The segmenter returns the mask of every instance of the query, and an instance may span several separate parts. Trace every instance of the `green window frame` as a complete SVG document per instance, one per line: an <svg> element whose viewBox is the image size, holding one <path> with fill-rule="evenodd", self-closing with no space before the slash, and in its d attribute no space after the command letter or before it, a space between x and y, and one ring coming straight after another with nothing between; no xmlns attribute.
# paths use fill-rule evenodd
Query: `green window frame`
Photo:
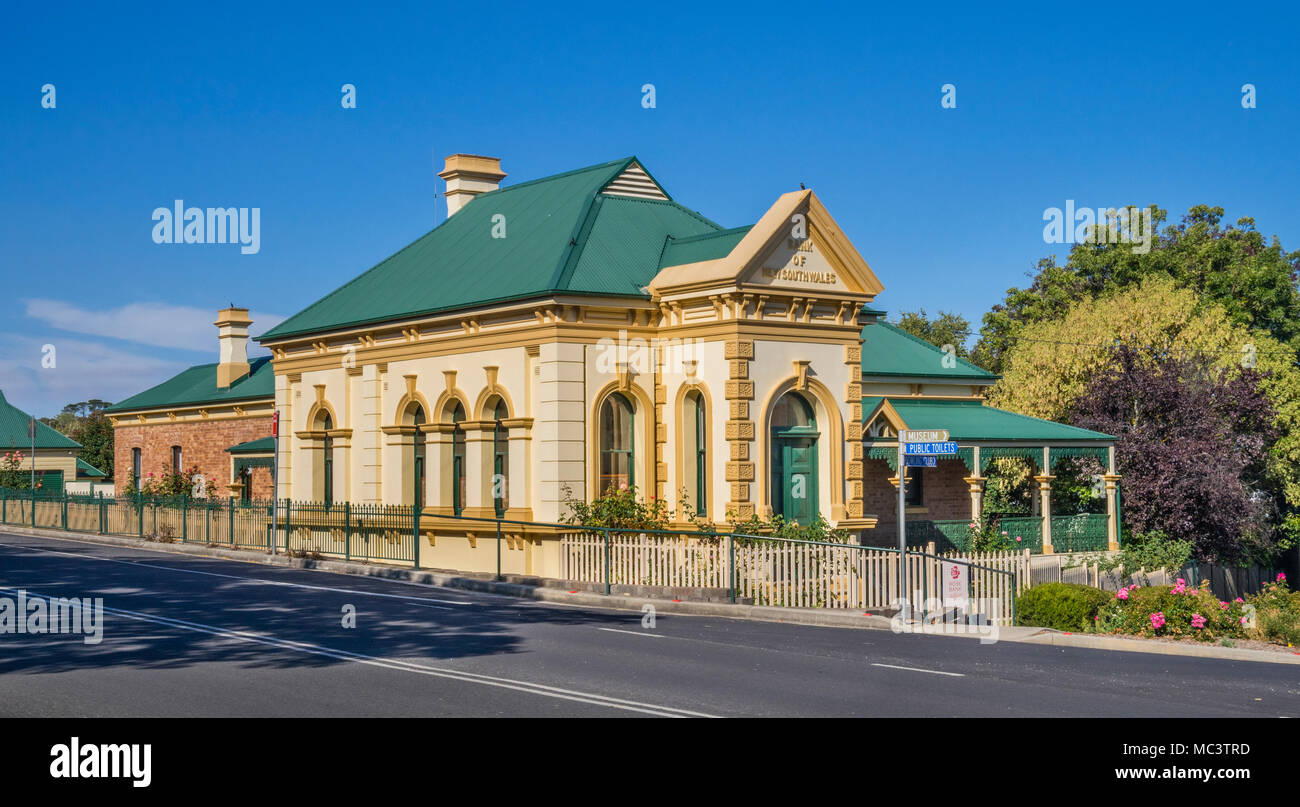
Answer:
<svg viewBox="0 0 1300 807"><path fill-rule="evenodd" d="M502 421L508 418L508 412L503 400L498 397L493 412L494 425L493 432L493 475L489 482L492 493L495 514L499 518L504 517L508 504L509 466L509 451L508 430ZM498 487L496 483L498 477L503 483Z"/></svg>
<svg viewBox="0 0 1300 807"><path fill-rule="evenodd" d="M599 446L597 495L603 495L611 490L621 489L624 485L631 490L635 485L635 407L627 396L617 392L611 394L602 402L598 420Z"/></svg>

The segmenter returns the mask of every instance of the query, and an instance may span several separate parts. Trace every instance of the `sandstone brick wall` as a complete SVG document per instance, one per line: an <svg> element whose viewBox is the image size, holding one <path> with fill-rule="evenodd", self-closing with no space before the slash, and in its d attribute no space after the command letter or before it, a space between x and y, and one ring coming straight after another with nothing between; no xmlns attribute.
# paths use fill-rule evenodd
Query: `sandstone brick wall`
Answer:
<svg viewBox="0 0 1300 807"><path fill-rule="evenodd" d="M231 455L224 450L231 446L271 435L271 419L267 417L143 425L120 424L115 429L115 452L114 475L117 493L122 493L131 482L133 448L142 448L142 474L159 476L171 465L171 446L181 445L183 467L197 466L210 483L210 495L229 497L230 467ZM269 469L258 468L253 470L253 498L269 498L272 494Z"/></svg>
<svg viewBox="0 0 1300 807"><path fill-rule="evenodd" d="M962 480L971 473L960 460L941 460L936 468L924 469L922 497L926 513L908 514L908 520L927 520L932 521L970 519L970 503L969 486ZM864 460L864 508L866 513L877 516L879 520L873 538L892 544L896 542L897 518L897 489L887 480L895 474L883 459Z"/></svg>

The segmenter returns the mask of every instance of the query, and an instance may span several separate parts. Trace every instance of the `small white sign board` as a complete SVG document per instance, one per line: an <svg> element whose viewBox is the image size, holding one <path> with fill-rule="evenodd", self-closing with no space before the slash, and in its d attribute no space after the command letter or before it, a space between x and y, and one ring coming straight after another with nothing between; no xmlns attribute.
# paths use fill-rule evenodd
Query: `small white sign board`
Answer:
<svg viewBox="0 0 1300 807"><path fill-rule="evenodd" d="M900 435L902 443L932 443L945 442L949 441L949 432L946 430L903 430Z"/></svg>
<svg viewBox="0 0 1300 807"><path fill-rule="evenodd" d="M942 585L942 599L944 608L957 607L965 609L968 605L968 593L969 567L962 564L945 561L941 563Z"/></svg>

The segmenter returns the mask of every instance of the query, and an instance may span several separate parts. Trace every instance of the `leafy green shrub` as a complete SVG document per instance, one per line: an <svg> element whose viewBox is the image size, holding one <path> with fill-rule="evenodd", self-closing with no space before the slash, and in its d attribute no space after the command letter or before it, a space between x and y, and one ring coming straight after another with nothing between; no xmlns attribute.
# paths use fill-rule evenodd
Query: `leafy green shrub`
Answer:
<svg viewBox="0 0 1300 807"><path fill-rule="evenodd" d="M786 521L779 513L766 521L755 515L743 520L738 520L734 513L728 512L728 518L731 531L742 535L759 536L766 538L809 541L832 543L848 543L848 533L832 528L828 521L819 513L806 525L793 521ZM738 545L763 539L737 539Z"/></svg>
<svg viewBox="0 0 1300 807"><path fill-rule="evenodd" d="M691 531L715 533L714 525L695 511L683 489L678 510L670 510L664 501L652 496L645 500L638 498L636 486L613 487L589 503L574 497L567 485L563 490L569 513L560 520L564 523L582 526L629 530L669 530L675 528L673 522L675 518L687 523Z"/></svg>
<svg viewBox="0 0 1300 807"><path fill-rule="evenodd" d="M1290 646L1300 645L1300 592L1290 592L1285 586L1285 575L1280 574L1275 582L1265 585L1259 593L1249 599L1249 603L1254 609L1254 620L1247 620L1245 631L1248 637Z"/></svg>
<svg viewBox="0 0 1300 807"><path fill-rule="evenodd" d="M1230 603L1216 599L1205 582L1198 586L1188 586L1181 577L1174 586L1130 586L1121 588L1098 614L1097 630L1109 633L1123 633L1146 637L1193 638L1202 641L1216 641L1244 636L1248 609L1244 600Z"/></svg>
<svg viewBox="0 0 1300 807"><path fill-rule="evenodd" d="M1103 590L1079 584L1065 583L1047 583L1029 588L1016 598L1016 621L1018 625L1045 627L1066 631L1085 631L1092 630L1098 611L1110 601L1111 595Z"/></svg>

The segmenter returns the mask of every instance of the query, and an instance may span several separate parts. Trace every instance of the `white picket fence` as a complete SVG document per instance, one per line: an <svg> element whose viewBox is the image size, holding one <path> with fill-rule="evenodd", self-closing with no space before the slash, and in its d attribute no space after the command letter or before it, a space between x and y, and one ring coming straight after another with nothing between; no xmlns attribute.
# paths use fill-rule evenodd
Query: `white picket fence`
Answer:
<svg viewBox="0 0 1300 807"><path fill-rule="evenodd" d="M602 583L608 578L609 584L673 588L695 587L730 590L733 578L731 564L734 551L736 596L759 605L865 610L890 608L900 596L899 552L850 544L830 545L790 541L735 539L725 536L694 536L630 533L573 532L561 536L563 575L569 580ZM927 600L940 600L943 560L960 560L970 564L970 593L979 603L975 611L1004 624L1009 620L1011 600L1028 582L1029 551L935 557L932 543L926 553L910 551L906 559L911 600L922 607Z"/></svg>

